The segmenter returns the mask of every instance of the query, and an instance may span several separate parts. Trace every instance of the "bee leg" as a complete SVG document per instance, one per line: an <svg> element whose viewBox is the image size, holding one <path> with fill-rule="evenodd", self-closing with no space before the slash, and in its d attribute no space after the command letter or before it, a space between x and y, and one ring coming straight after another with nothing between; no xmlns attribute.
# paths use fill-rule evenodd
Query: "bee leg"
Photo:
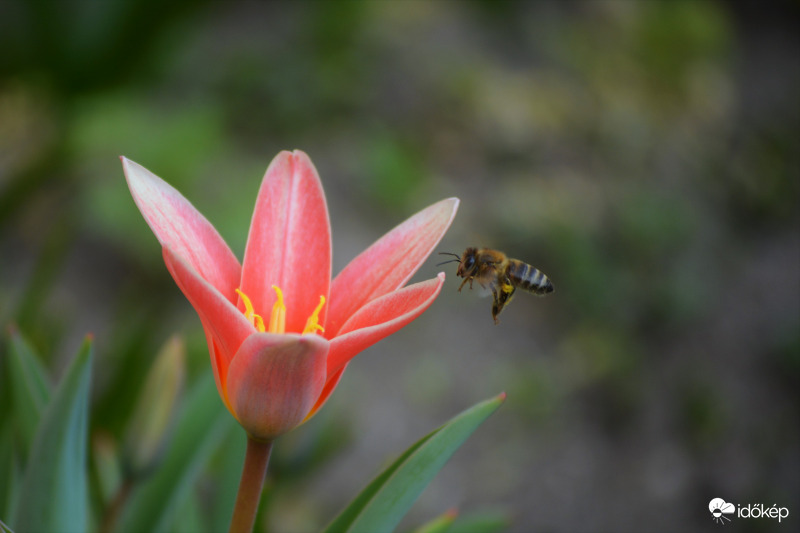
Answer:
<svg viewBox="0 0 800 533"><path fill-rule="evenodd" d="M492 316L494 321L496 325L499 324L499 319L498 321L497 316L503 308L503 304L500 300L497 290L495 286L491 286L491 288L493 295Z"/></svg>
<svg viewBox="0 0 800 533"><path fill-rule="evenodd" d="M471 291L473 287L473 282L474 278L472 277L468 277L464 279L459 287L458 292L461 292L461 290L466 283L469 282L469 287Z"/></svg>
<svg viewBox="0 0 800 533"><path fill-rule="evenodd" d="M469 281L470 283L470 290L472 287L472 278L465 278L460 285L458 289L458 292L461 292L462 289L465 284Z"/></svg>
<svg viewBox="0 0 800 533"><path fill-rule="evenodd" d="M501 287L499 293L495 287L491 287L494 295L494 301L492 311L493 317L497 325L499 323L497 316L502 310L512 299L515 289L511 284L506 284Z"/></svg>

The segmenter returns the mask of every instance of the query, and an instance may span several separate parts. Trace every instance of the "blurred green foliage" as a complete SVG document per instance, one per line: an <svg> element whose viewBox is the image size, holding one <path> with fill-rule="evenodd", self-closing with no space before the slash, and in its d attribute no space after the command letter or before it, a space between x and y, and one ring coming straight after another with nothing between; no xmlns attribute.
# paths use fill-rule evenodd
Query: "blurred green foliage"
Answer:
<svg viewBox="0 0 800 533"><path fill-rule="evenodd" d="M588 527L573 510L597 501L590 526L614 530L642 525L656 510L675 509L671 530L699 518L676 510L703 504L709 491L759 499L767 488L796 502L800 487L781 472L797 473L798 428L797 384L800 371L800 178L796 1L764 5L717 2L515 2L282 2L258 3L9 0L0 3L0 325L15 323L22 336L0 346L0 377L6 380L22 337L39 356L46 380L56 382L87 330L96 335L90 433L115 450L157 351L176 330L186 335L187 381L191 387L209 368L201 325L164 269L159 249L130 198L117 157L131 157L174 185L209 218L241 258L259 178L277 150L299 148L309 153L319 169L331 206L335 268L401 219L442 196L460 196L462 208L445 244L450 247L492 246L533 264L553 278L557 292L543 301L517 296L496 329L479 329L489 320L488 303L466 292L456 296L452 280L430 314L426 348L402 354L409 366L391 378L403 379L412 420L430 404L465 403L485 381L508 390L517 473L473 489L510 506L516 526L566 530ZM277 448L272 470L276 480L265 501L267 528L324 523L350 494L315 506L304 493L330 461L363 436L351 433L350 409L335 406ZM217 453L200 479L184 515L195 517L239 478L218 477L236 466L232 457ZM4 387L0 394L0 510L10 509L5 488L21 481L9 458L21 452L5 415L15 393ZM588 442L597 455L582 456L585 475L561 476L574 442ZM613 465L613 477L639 482L609 490L603 480L612 475L595 462ZM679 465L663 473L651 455L662 450ZM603 514L623 498L631 512Z"/></svg>

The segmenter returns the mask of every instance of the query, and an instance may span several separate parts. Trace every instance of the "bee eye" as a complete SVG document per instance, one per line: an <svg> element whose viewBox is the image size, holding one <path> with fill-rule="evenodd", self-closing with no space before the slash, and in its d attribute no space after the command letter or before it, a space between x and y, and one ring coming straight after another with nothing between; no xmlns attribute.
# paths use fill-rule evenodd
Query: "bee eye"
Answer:
<svg viewBox="0 0 800 533"><path fill-rule="evenodd" d="M467 260L466 263L466 268L469 269L473 267L475 260L473 259L475 258L470 256Z"/></svg>

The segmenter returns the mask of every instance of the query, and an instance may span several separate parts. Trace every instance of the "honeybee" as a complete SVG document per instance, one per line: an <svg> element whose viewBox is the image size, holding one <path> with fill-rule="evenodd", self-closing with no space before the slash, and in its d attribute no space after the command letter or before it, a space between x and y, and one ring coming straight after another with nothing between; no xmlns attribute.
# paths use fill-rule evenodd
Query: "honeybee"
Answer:
<svg viewBox="0 0 800 533"><path fill-rule="evenodd" d="M508 258L504 253L493 249L468 247L461 256L443 251L442 255L450 255L456 258L439 264L454 262L460 263L456 274L464 279L459 288L459 292L468 281L471 288L474 280L484 288L488 285L492 292L493 296L492 314L495 324L499 323L497 316L511 300L515 290L519 288L536 295L543 296L554 291L554 285L546 275L534 267L520 260Z"/></svg>

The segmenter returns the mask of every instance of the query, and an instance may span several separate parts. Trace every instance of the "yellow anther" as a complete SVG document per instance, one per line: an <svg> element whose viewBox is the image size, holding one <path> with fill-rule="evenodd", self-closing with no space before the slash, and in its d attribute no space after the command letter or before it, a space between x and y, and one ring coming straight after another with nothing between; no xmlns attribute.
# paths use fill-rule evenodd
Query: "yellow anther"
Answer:
<svg viewBox="0 0 800 533"><path fill-rule="evenodd" d="M321 294L319 303L312 314L308 319L304 329L303 334L318 332L316 331L324 332L324 328L318 324L319 319L319 315L325 303L325 297Z"/></svg>
<svg viewBox="0 0 800 533"><path fill-rule="evenodd" d="M254 308L249 298L238 288L234 289L241 299L245 307L245 313L244 311L245 318L249 320L252 325L260 332L264 332L265 330L264 323L262 317L254 312Z"/></svg>
<svg viewBox="0 0 800 533"><path fill-rule="evenodd" d="M255 313L254 307L250 299L239 289L234 289L241 299L245 309L244 314L246 319L260 332L268 331L271 333L285 333L286 312L286 308L282 291L277 285L271 285L277 294L277 299L273 306L269 322L269 328L266 330L264 321L261 316ZM320 332L324 332L324 328L319 323L319 314L324 306L325 302L325 297L320 295L320 302L306 322L303 334Z"/></svg>
<svg viewBox="0 0 800 533"><path fill-rule="evenodd" d="M269 333L284 333L285 331L286 308L283 301L283 295L281 290L277 285L272 285L272 287L276 292L277 296L277 300L273 306L270 318L269 329Z"/></svg>

